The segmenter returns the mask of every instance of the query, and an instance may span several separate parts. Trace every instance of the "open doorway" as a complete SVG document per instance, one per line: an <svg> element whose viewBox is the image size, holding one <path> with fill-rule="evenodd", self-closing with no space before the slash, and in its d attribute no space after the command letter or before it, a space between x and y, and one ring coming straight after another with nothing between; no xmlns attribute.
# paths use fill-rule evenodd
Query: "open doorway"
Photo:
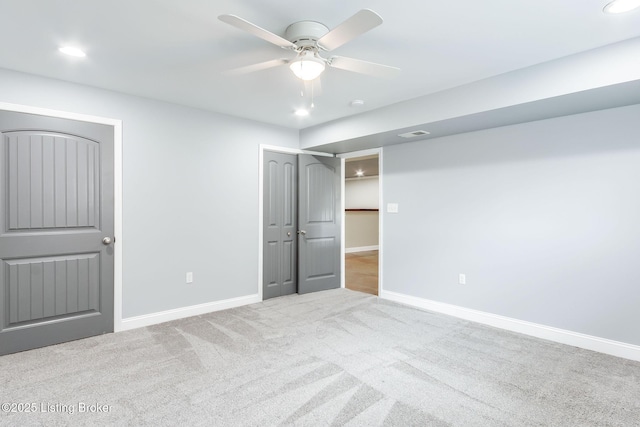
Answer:
<svg viewBox="0 0 640 427"><path fill-rule="evenodd" d="M353 290L378 295L379 285L379 253L380 243L379 228L380 221L379 214L380 202L379 198L380 180L379 153L360 155L353 153L355 157L345 156L345 191L344 195L345 205L345 288Z"/></svg>

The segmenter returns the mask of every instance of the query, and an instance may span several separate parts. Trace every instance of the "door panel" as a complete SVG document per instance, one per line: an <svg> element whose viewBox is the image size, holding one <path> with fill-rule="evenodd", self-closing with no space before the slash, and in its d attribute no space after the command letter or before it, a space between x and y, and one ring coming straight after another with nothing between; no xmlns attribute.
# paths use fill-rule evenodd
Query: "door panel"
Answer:
<svg viewBox="0 0 640 427"><path fill-rule="evenodd" d="M102 237L113 237L113 128L109 126L22 113L0 111L0 354L15 352L113 331L113 248L102 244Z"/></svg>
<svg viewBox="0 0 640 427"><path fill-rule="evenodd" d="M79 227L95 227L100 214L97 210L99 203L97 199L100 193L99 182L99 150L98 143L77 137L68 138L61 135L47 132L20 131L4 133L8 159L7 166L9 178L9 230L27 230L45 228L49 229Z"/></svg>
<svg viewBox="0 0 640 427"><path fill-rule="evenodd" d="M299 180L299 266L298 293L305 293L337 288L341 286L341 264L340 243L341 229L340 200L341 159L302 154L298 155Z"/></svg>
<svg viewBox="0 0 640 427"><path fill-rule="evenodd" d="M336 239L332 237L324 237L314 238L306 237L305 239L308 258L304 263L307 268L306 273L307 278L311 279L328 278L333 277L336 269L333 257Z"/></svg>
<svg viewBox="0 0 640 427"><path fill-rule="evenodd" d="M3 261L7 277L9 316L8 328L22 323L56 316L67 315L88 311L99 311L99 275L100 269L98 253L28 259L18 259Z"/></svg>
<svg viewBox="0 0 640 427"><path fill-rule="evenodd" d="M263 299L291 294L297 292L297 242L296 238L297 222L297 163L295 155L264 151L264 214L263 225L264 229L263 272Z"/></svg>

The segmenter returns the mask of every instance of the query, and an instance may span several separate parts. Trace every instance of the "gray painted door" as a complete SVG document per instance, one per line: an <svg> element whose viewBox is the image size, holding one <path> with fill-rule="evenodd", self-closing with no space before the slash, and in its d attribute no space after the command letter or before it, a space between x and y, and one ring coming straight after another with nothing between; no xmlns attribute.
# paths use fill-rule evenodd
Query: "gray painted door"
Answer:
<svg viewBox="0 0 640 427"><path fill-rule="evenodd" d="M113 244L102 244L103 237L113 238L114 187L113 182L113 127L71 120L0 110L0 354L6 354L87 337L113 331Z"/></svg>
<svg viewBox="0 0 640 427"><path fill-rule="evenodd" d="M295 293L297 289L297 240L296 236L297 224L297 160L296 155L264 151L264 199L263 228L264 232L263 293L263 299L271 298Z"/></svg>
<svg viewBox="0 0 640 427"><path fill-rule="evenodd" d="M298 158L299 178L299 205L298 212L299 230L299 263L298 294L340 288L341 272L340 240L341 234L341 208L340 185L341 159L335 158L300 154Z"/></svg>

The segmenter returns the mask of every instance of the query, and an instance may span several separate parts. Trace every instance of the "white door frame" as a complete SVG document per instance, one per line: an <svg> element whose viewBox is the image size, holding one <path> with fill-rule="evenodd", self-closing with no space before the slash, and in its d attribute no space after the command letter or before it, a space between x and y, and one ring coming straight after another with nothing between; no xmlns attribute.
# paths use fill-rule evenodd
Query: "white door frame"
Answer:
<svg viewBox="0 0 640 427"><path fill-rule="evenodd" d="M116 119L108 118L63 111L23 105L0 102L0 110L40 115L107 125L112 126L114 130L114 235L115 239L114 250L114 311L113 315L114 327L114 332L118 332L122 330L122 256L123 252L122 223L122 120Z"/></svg>
<svg viewBox="0 0 640 427"><path fill-rule="evenodd" d="M370 149L341 154L337 155L344 160L351 158L368 156L373 155L378 155L379 177L378 193L379 205L379 240L378 244L379 248L378 253L378 295L380 295L383 289L383 228L383 177L383 148ZM344 208L342 211L343 216L342 221L342 259L344 265L345 249L345 225L346 221ZM345 187L344 164L343 165L343 174L341 182L342 188L342 206L344 206ZM342 268L342 287L345 287L344 278L346 269Z"/></svg>
<svg viewBox="0 0 640 427"><path fill-rule="evenodd" d="M263 259L263 248L264 232L263 228L264 196L264 151L268 151L293 154L305 154L329 157L337 157L329 153L311 151L293 148L274 146L270 145L260 144L259 149L259 198L258 202L259 206L258 217L259 242L258 247L258 300L263 302L263 270L264 266ZM342 242L341 251L341 257L344 258L344 242ZM344 287L344 273L342 273L341 286ZM342 172L344 175L344 160L342 160ZM344 223L342 226L342 232L344 235Z"/></svg>

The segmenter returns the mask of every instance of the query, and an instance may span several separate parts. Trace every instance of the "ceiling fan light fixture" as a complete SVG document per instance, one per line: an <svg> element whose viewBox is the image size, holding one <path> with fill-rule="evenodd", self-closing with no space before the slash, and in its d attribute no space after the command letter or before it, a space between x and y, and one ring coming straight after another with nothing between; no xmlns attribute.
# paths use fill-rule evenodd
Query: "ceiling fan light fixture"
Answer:
<svg viewBox="0 0 640 427"><path fill-rule="evenodd" d="M307 52L302 54L290 64L290 68L295 75L302 80L309 81L313 80L319 76L325 69L325 64L323 60L317 57L311 52Z"/></svg>
<svg viewBox="0 0 640 427"><path fill-rule="evenodd" d="M605 13L612 14L624 13L640 7L640 0L614 0L609 3L605 6L603 10Z"/></svg>

